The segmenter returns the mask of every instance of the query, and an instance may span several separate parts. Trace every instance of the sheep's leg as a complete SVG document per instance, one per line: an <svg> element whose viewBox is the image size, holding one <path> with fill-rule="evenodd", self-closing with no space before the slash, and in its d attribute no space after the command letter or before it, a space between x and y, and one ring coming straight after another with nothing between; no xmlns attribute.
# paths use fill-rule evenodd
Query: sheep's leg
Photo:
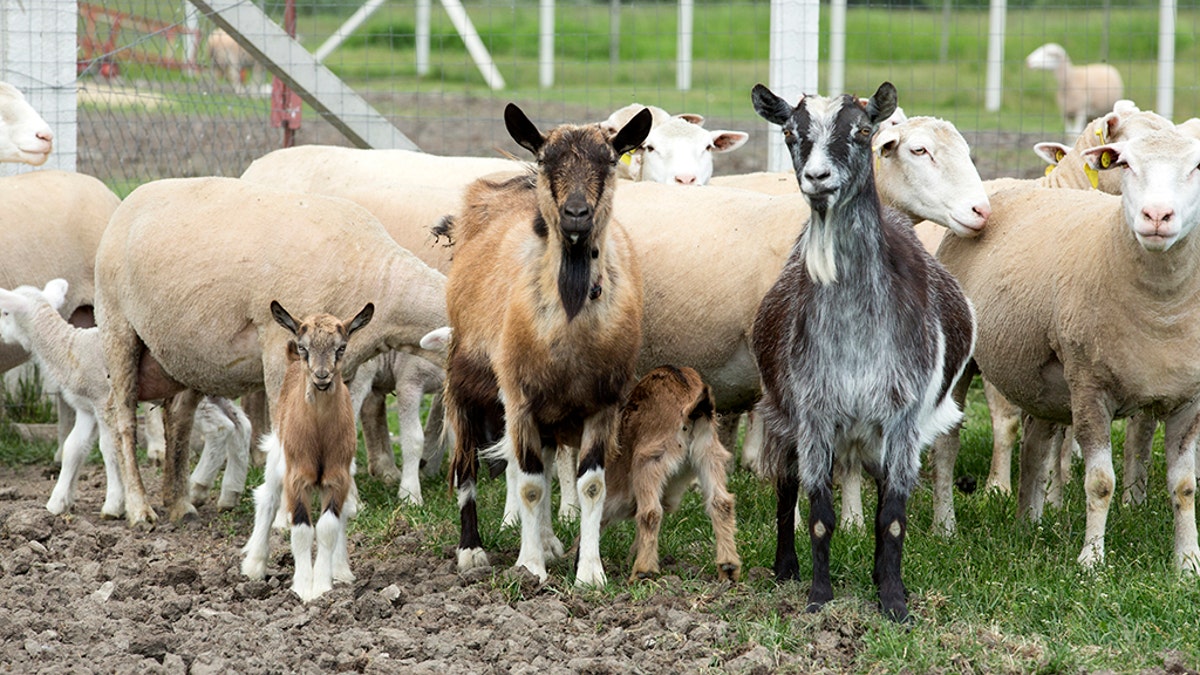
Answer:
<svg viewBox="0 0 1200 675"><path fill-rule="evenodd" d="M53 396L56 408L57 426L57 437L58 445L53 462L60 464L62 461L63 447L70 432L74 428L75 420L75 411L66 401L62 394L58 393Z"/></svg>
<svg viewBox="0 0 1200 675"><path fill-rule="evenodd" d="M933 522L935 532L948 537L956 532L956 521L953 502L954 470L959 452L961 448L960 437L962 426L961 421L949 431L936 438L929 452L933 473L933 497L934 511ZM953 396L960 409L964 409L965 400L974 374L978 372L977 366L971 361L955 385L953 391Z"/></svg>
<svg viewBox="0 0 1200 675"><path fill-rule="evenodd" d="M540 510L549 499L549 484L545 471L540 444L540 435L535 423L528 412L510 404L507 434L511 440L515 461L509 461L510 466L515 464L517 471L516 481L521 535L521 545L515 568L524 567L544 583L547 579L541 529Z"/></svg>
<svg viewBox="0 0 1200 675"><path fill-rule="evenodd" d="M1020 452L1020 470L1018 494L1018 515L1026 517L1035 522L1041 519L1047 497L1051 468L1057 458L1062 442L1062 428L1056 423L1026 415L1025 429Z"/></svg>
<svg viewBox="0 0 1200 675"><path fill-rule="evenodd" d="M419 474L424 445L424 436L420 418L420 408L423 397L423 387L419 383L406 385L396 390L396 402L400 432L400 441L402 461L402 468L399 474L398 496L401 501L408 501L417 505L423 504ZM387 441L390 450L390 436Z"/></svg>
<svg viewBox="0 0 1200 675"><path fill-rule="evenodd" d="M219 511L226 511L234 509L240 504L242 494L244 490L249 466L251 430L249 419L237 409L231 401L227 401L230 424L230 428L224 439L226 461L221 486L221 491L217 506Z"/></svg>
<svg viewBox="0 0 1200 675"><path fill-rule="evenodd" d="M1112 419L1101 400L1092 399L1085 388L1072 386L1072 416L1075 436L1082 449L1084 458L1084 486L1087 502L1087 509L1084 545L1077 561L1086 568L1092 568L1103 562L1105 532L1108 513L1115 490L1115 473L1113 469L1110 431Z"/></svg>
<svg viewBox="0 0 1200 675"><path fill-rule="evenodd" d="M190 450L191 433L194 422L195 412L201 397L195 390L184 390L172 398L170 405L165 407L164 420L168 444L163 476L164 505L168 508L168 517L174 522L199 517L190 500L187 484Z"/></svg>
<svg viewBox="0 0 1200 675"><path fill-rule="evenodd" d="M401 481L401 472L397 467L387 424L386 407L386 396L370 390L366 396L360 408L360 417L364 442L367 451L368 465L368 474L376 478L387 485L394 485ZM401 498L407 497L401 489Z"/></svg>
<svg viewBox="0 0 1200 675"><path fill-rule="evenodd" d="M76 498L76 484L79 471L89 452L96 437L97 420L91 412L81 411L76 414L75 423L63 444L61 449L62 457L60 471L56 484L46 505L47 510L54 515L62 514L73 506Z"/></svg>
<svg viewBox="0 0 1200 675"><path fill-rule="evenodd" d="M789 472L776 481L777 508L776 512L777 528L777 546L775 555L774 570L777 581L799 580L799 566L795 546L795 536L797 513L797 502L799 490L799 479Z"/></svg>
<svg viewBox="0 0 1200 675"><path fill-rule="evenodd" d="M1061 509L1063 504L1066 484L1070 482L1075 442L1071 426L1066 426L1056 429L1056 434L1051 441L1049 460L1053 463L1046 500L1052 508Z"/></svg>
<svg viewBox="0 0 1200 675"><path fill-rule="evenodd" d="M836 526L830 475L826 483L814 489L809 489L810 511L808 520L813 572L813 578L806 611L811 612L817 611L833 598L830 570L830 550L831 539Z"/></svg>
<svg viewBox="0 0 1200 675"><path fill-rule="evenodd" d="M716 547L716 562L719 580L737 581L740 574L741 561L737 551L735 538L736 528L735 499L727 490L726 471L731 455L718 441L710 421L696 420L696 437L691 446L692 464L698 467L697 475L705 503L705 509L712 522Z"/></svg>
<svg viewBox="0 0 1200 675"><path fill-rule="evenodd" d="M906 508L907 498L906 489L893 487L888 480L877 481L879 496L876 513L875 532L875 558L873 578L878 590L883 614L894 621L903 622L908 620L906 590L902 579L901 568L902 551L907 525Z"/></svg>
<svg viewBox="0 0 1200 675"><path fill-rule="evenodd" d="M125 494L115 444L111 430L102 420L98 420L99 445L106 475L106 497L101 510L101 518L120 518L123 514L125 502Z"/></svg>
<svg viewBox="0 0 1200 675"><path fill-rule="evenodd" d="M149 463L153 466L162 466L165 460L166 448L166 443L164 423L164 406L153 404L147 404L144 408L143 420L146 444L146 452Z"/></svg>
<svg viewBox="0 0 1200 675"><path fill-rule="evenodd" d="M264 389L241 396L241 404L243 412L249 420L251 429L250 440L250 461L256 466L263 466L265 461L265 455L260 448L261 439L270 431L270 422L268 418L267 401Z"/></svg>
<svg viewBox="0 0 1200 675"><path fill-rule="evenodd" d="M286 464L281 447L276 436L272 434L264 439L265 458L264 483L254 490L255 512L254 525L251 536L242 550L245 555L241 568L243 574L252 579L261 579L265 576L266 562L269 550L269 537L275 515L279 508L283 477L286 469Z"/></svg>
<svg viewBox="0 0 1200 675"><path fill-rule="evenodd" d="M1195 464L1197 437L1200 433L1200 420L1197 416L1197 406L1190 406L1182 412L1176 414L1166 421L1165 446L1167 465L1167 488L1174 511L1174 547L1176 568L1185 574L1192 576L1200 574L1200 547L1197 542L1197 526L1195 508L1196 477Z"/></svg>
<svg viewBox="0 0 1200 675"><path fill-rule="evenodd" d="M603 409L585 420L580 450L581 454L577 475L576 487L580 504L580 539L578 561L576 572L576 585L604 586L607 581L599 551L599 542L606 492L604 458L616 452L620 409L615 405Z"/></svg>
<svg viewBox="0 0 1200 675"><path fill-rule="evenodd" d="M839 525L845 528L862 528L865 524L865 520L862 502L862 467L860 458L856 452L837 457L834 465L835 483L840 482L842 507Z"/></svg>
<svg viewBox="0 0 1200 675"><path fill-rule="evenodd" d="M718 427L718 436L721 442L728 447L738 447L738 433L741 422L742 415L740 413L725 415L719 418ZM743 443L742 452L742 464L750 468L754 468L754 465L748 462L746 446ZM749 426L746 434L749 435ZM757 461L756 457L753 461Z"/></svg>
<svg viewBox="0 0 1200 675"><path fill-rule="evenodd" d="M429 411L424 427L424 440L422 462L422 473L427 476L435 476L439 474L445 453L447 439L443 438L445 426L443 396L439 390L432 397Z"/></svg>
<svg viewBox="0 0 1200 675"><path fill-rule="evenodd" d="M999 492L1003 494L1011 494L1012 489L1011 478L1012 453L1021 421L1020 410L1003 396L990 382L985 379L983 385L992 425L993 451L989 474L985 484L986 490Z"/></svg>
<svg viewBox="0 0 1200 675"><path fill-rule="evenodd" d="M579 503L578 494L575 488L575 481L578 464L578 450L569 446L564 445L559 447L555 462L559 482L560 498L558 519L565 522L575 521L579 515Z"/></svg>
<svg viewBox="0 0 1200 675"><path fill-rule="evenodd" d="M1128 418L1126 429L1124 449L1123 490L1122 503L1129 505L1139 505L1145 502L1148 490L1148 466L1151 460L1153 439L1158 420L1150 413L1139 413Z"/></svg>
<svg viewBox="0 0 1200 675"><path fill-rule="evenodd" d="M225 447L228 443L227 437L231 426L209 416L210 411L206 409L209 403L198 407L197 414L199 420L194 429L201 434L204 440L200 455L189 479L189 493L193 506L200 506L207 502L210 490L217 474L226 461L228 453Z"/></svg>
<svg viewBox="0 0 1200 675"><path fill-rule="evenodd" d="M109 329L103 334L106 362L109 366L112 389L104 413L113 432L119 457L122 480L125 490L125 516L130 527L152 528L158 517L148 502L136 457L136 432L137 376L140 361L145 347L130 325L118 315L107 317Z"/></svg>
<svg viewBox="0 0 1200 675"><path fill-rule="evenodd" d="M760 417L752 411L745 414L747 422L745 435L742 444L741 465L755 472L759 472L764 436L763 424ZM725 444L724 439L719 436L722 444L728 448L737 446ZM729 415L735 421L739 419L741 415ZM737 428L735 424L733 433L735 442ZM722 423L725 418L721 418Z"/></svg>

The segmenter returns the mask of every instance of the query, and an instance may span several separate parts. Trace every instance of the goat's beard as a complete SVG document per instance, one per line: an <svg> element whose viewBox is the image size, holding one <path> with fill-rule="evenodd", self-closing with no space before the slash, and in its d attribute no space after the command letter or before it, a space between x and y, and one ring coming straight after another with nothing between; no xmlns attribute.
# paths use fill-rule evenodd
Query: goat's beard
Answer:
<svg viewBox="0 0 1200 675"><path fill-rule="evenodd" d="M592 246L590 234L583 236L572 245L564 237L558 281L559 294L569 322L581 311L590 294L591 278L590 268L592 257Z"/></svg>

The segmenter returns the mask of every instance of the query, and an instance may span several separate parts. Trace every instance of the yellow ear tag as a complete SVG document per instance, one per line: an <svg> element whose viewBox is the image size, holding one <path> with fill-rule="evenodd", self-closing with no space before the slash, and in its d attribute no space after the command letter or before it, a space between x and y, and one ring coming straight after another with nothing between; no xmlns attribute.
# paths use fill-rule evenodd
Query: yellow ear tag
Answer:
<svg viewBox="0 0 1200 675"><path fill-rule="evenodd" d="M882 153L877 149L875 156L874 168L876 175L881 171Z"/></svg>
<svg viewBox="0 0 1200 675"><path fill-rule="evenodd" d="M1057 162L1061 162L1064 158L1066 153L1061 148L1056 150L1056 154L1055 157Z"/></svg>
<svg viewBox="0 0 1200 675"><path fill-rule="evenodd" d="M630 151L622 155L619 161L627 166L631 166L633 153L634 152Z"/></svg>
<svg viewBox="0 0 1200 675"><path fill-rule="evenodd" d="M1102 144L1106 143L1105 132L1108 124L1102 124L1096 129L1095 133L1100 140Z"/></svg>
<svg viewBox="0 0 1200 675"><path fill-rule="evenodd" d="M1056 169L1056 165L1052 164L1048 164L1045 168L1044 175L1048 176Z"/></svg>
<svg viewBox="0 0 1200 675"><path fill-rule="evenodd" d="M1112 166L1114 159L1113 154L1111 150L1107 150L1102 153L1100 160L1100 164L1102 168L1106 169Z"/></svg>
<svg viewBox="0 0 1200 675"><path fill-rule="evenodd" d="M1093 189L1098 188L1098 179L1099 175L1097 170L1091 167L1090 164L1084 164L1084 171Z"/></svg>

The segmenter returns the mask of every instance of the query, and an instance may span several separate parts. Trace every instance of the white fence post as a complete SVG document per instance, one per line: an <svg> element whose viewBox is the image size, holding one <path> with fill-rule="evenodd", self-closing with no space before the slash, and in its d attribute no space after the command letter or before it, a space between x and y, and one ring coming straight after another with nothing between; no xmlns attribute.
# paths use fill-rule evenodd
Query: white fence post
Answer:
<svg viewBox="0 0 1200 675"><path fill-rule="evenodd" d="M769 69L770 87L774 92L794 105L805 92L814 93L818 92L819 76L818 68L819 46L819 0L772 0L770 19L770 64ZM790 171L794 168L781 135L772 125L768 143L768 171Z"/></svg>
<svg viewBox="0 0 1200 675"><path fill-rule="evenodd" d="M1171 120L1173 114L1173 93L1174 81L1176 14L1177 4L1176 0L1160 0L1160 15L1156 112Z"/></svg>
<svg viewBox="0 0 1200 675"><path fill-rule="evenodd" d="M34 109L46 120L55 135L53 151L44 167L75 172L77 156L77 119L76 74L78 7L75 0L0 0L0 79L20 89ZM0 163L0 175L13 175L30 170L29 166L12 163Z"/></svg>
<svg viewBox="0 0 1200 675"><path fill-rule="evenodd" d="M539 5L539 83L542 88L548 88L554 85L554 62L555 22L554 17L555 13L554 0L540 0Z"/></svg>
<svg viewBox="0 0 1200 675"><path fill-rule="evenodd" d="M1006 0L991 0L989 15L989 30L985 93L985 109L990 112L997 112L1001 105L1004 50L1004 43L1006 28Z"/></svg>
<svg viewBox="0 0 1200 675"><path fill-rule="evenodd" d="M831 96L838 95L845 91L845 70L846 22L847 0L831 0L830 7L830 33L829 84L826 93Z"/></svg>
<svg viewBox="0 0 1200 675"><path fill-rule="evenodd" d="M678 14L677 59L677 89L681 91L690 91L692 83L693 36L694 20L694 0L680 0Z"/></svg>

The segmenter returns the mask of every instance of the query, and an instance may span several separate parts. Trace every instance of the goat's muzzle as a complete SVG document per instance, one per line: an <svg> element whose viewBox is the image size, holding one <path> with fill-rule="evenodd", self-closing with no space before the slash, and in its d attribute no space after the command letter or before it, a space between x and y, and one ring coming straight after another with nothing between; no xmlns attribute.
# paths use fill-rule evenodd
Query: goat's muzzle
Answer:
<svg viewBox="0 0 1200 675"><path fill-rule="evenodd" d="M570 196L562 206L560 210L560 228L569 245L573 246L578 245L581 239L586 240L593 227L594 219L594 210L585 198L577 193Z"/></svg>
<svg viewBox="0 0 1200 675"><path fill-rule="evenodd" d="M313 386L318 390L323 392L328 391L334 382L332 373L313 373L312 380Z"/></svg>

